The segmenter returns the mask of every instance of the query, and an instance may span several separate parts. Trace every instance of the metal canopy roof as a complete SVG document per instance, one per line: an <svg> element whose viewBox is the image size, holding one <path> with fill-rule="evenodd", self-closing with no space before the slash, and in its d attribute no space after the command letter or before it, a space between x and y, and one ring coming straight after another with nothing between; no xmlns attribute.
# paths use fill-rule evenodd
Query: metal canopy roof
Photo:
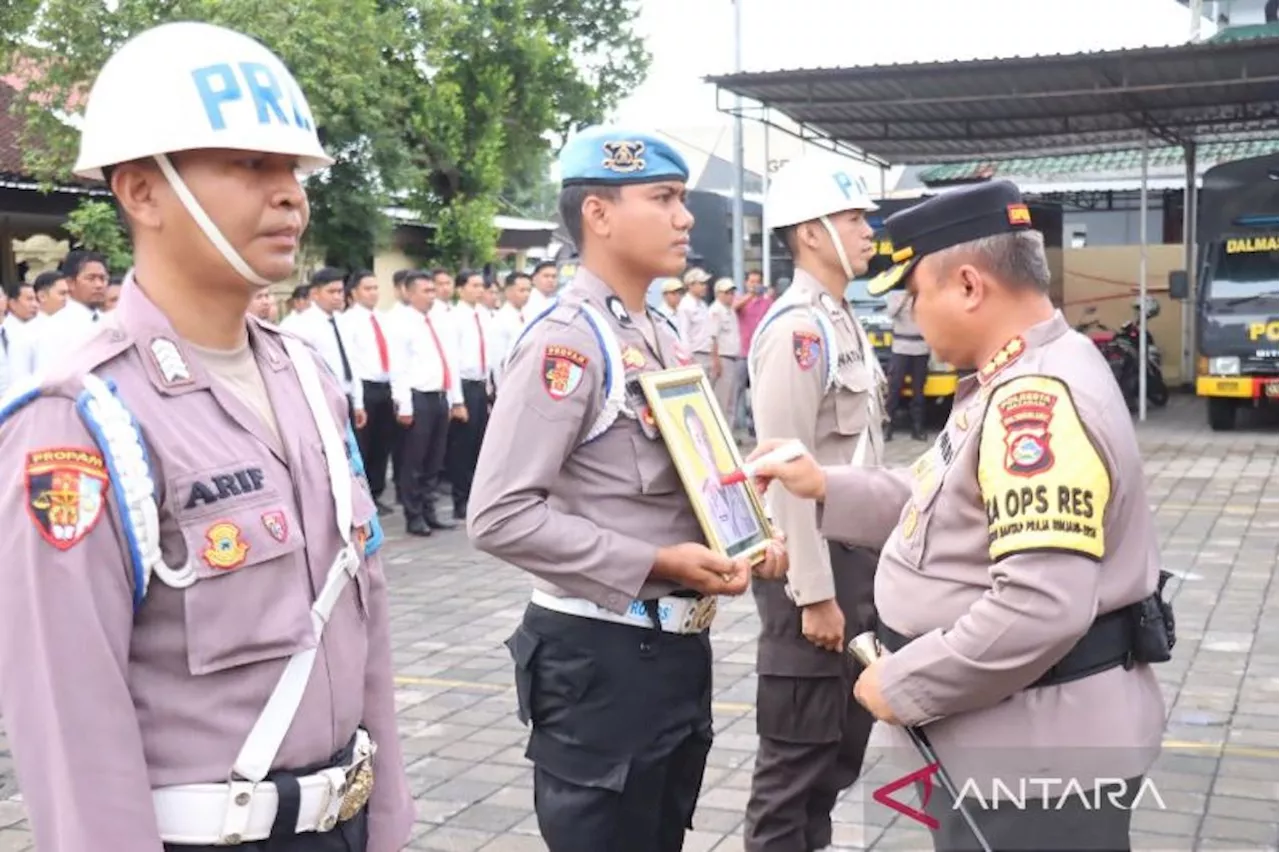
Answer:
<svg viewBox="0 0 1280 852"><path fill-rule="evenodd" d="M801 137L861 151L879 163L933 163L980 157L1032 156L1136 147L1147 134L1177 144L1274 133L1278 126L1277 89L1280 78L1277 37L1065 55L844 68L740 73L706 78L721 90L757 102L741 112L759 118L764 110L776 110L801 126Z"/></svg>

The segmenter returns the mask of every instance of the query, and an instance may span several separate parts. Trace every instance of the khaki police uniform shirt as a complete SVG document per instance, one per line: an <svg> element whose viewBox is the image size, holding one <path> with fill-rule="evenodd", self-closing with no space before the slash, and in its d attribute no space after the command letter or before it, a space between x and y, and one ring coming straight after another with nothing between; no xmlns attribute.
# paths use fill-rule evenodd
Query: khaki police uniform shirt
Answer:
<svg viewBox="0 0 1280 852"><path fill-rule="evenodd" d="M646 410L636 378L639 374L691 364L689 352L675 337L666 321L652 311L631 316L606 283L581 266L572 283L561 292L555 309L529 330L510 356L476 468L469 506L469 532L475 546L534 575L536 587L555 595L584 598L621 615L634 599L658 598L677 589L676 585L648 578L659 548L685 542L706 542L672 459ZM585 303L597 309L618 339L626 375L612 380L626 382L628 407L601 436L583 444L605 401L606 356L581 306Z"/></svg>
<svg viewBox="0 0 1280 852"><path fill-rule="evenodd" d="M708 313L715 337L718 343L718 353L720 357L733 358L739 358L744 354L741 350L741 333L739 319L735 310L716 300L710 307Z"/></svg>
<svg viewBox="0 0 1280 852"><path fill-rule="evenodd" d="M911 356L929 355L930 349L914 319L911 298L905 291L895 290L886 295L886 306L887 312L893 323L891 349L893 353Z"/></svg>
<svg viewBox="0 0 1280 852"><path fill-rule="evenodd" d="M715 330L712 324L708 306L704 300L696 297L687 292L679 302L674 318L681 338L689 347L693 353L711 354Z"/></svg>
<svg viewBox="0 0 1280 852"><path fill-rule="evenodd" d="M102 849L160 852L151 788L192 783L223 783L291 655L315 645L310 608L341 545L320 438L279 333L265 322L249 321L250 344L282 431L280 438L236 393L215 379L130 277L123 288L118 309L103 319L96 335L49 376L40 395L0 425L0 517L5 517L5 558L0 561L0 703L36 842L50 852ZM310 681L273 767L296 768L325 762L364 724L378 745L370 813L370 852L398 851L408 840L414 817L396 726L385 576L377 554L365 559L333 610ZM108 488L112 474L75 405L88 371L117 385L119 397L141 426L157 495L161 550L166 564L177 569L192 560L197 580L187 589L170 588L154 575L140 610L133 612L134 576L119 506ZM346 397L316 356L329 407L340 429L346 424ZM76 500L60 531L44 520L55 486ZM374 517L374 505L362 478L352 488L354 524L362 527Z"/></svg>
<svg viewBox="0 0 1280 852"><path fill-rule="evenodd" d="M892 656L882 668L881 687L896 716L906 725L924 725L943 763L959 778L1035 772L1041 777L1087 772L1089 777L1131 778L1145 771L1159 752L1165 707L1151 667L1118 668L1060 685L1025 691L1070 649L1096 617L1141 600L1154 591L1161 562L1138 445L1129 415L1108 367L1093 345L1057 314L1011 341L977 373L961 380L948 424L933 447L906 471L831 470L821 529L835 540L887 540L876 576L876 603L882 623L915 640Z"/></svg>
<svg viewBox="0 0 1280 852"><path fill-rule="evenodd" d="M810 273L797 268L786 299L799 299L803 306L786 311L757 332L759 338L753 348L752 407L758 439L800 439L820 463L834 465L850 463L860 435L869 429L865 464L879 466L883 448L881 428L883 377L877 364L864 362L857 321ZM789 494L775 483L766 496L776 524L785 534L789 558L788 585L794 602L801 607L836 597L828 547L820 533L812 504ZM825 313L836 330L838 351L827 353L821 330L813 316L813 309ZM830 391L826 388L829 357L837 360L837 381Z"/></svg>

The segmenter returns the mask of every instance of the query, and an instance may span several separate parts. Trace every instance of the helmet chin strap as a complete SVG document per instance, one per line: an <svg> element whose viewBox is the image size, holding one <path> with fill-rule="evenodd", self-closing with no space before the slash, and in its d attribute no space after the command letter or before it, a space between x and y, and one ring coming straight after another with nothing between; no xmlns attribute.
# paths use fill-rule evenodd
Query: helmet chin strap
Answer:
<svg viewBox="0 0 1280 852"><path fill-rule="evenodd" d="M847 281L852 281L855 276L850 262L844 247L833 225L828 216L824 215L818 218L831 239L834 248L842 266Z"/></svg>
<svg viewBox="0 0 1280 852"><path fill-rule="evenodd" d="M201 206L175 168L167 155L162 153L154 155L154 159L185 208L205 235L234 270L251 283L260 286L267 286L276 283L257 274L230 244Z"/></svg>

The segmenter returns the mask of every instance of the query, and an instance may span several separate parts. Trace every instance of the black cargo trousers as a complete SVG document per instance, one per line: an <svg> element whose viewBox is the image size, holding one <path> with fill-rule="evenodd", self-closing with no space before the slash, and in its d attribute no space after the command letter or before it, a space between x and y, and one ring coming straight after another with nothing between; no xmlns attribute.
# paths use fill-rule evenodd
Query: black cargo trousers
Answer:
<svg viewBox="0 0 1280 852"><path fill-rule="evenodd" d="M514 660L520 719L532 726L526 754L534 765L534 799L539 828L551 852L680 852L692 820L712 739L711 692L711 652L708 632L684 635L565 614L529 604L521 624L506 643Z"/></svg>

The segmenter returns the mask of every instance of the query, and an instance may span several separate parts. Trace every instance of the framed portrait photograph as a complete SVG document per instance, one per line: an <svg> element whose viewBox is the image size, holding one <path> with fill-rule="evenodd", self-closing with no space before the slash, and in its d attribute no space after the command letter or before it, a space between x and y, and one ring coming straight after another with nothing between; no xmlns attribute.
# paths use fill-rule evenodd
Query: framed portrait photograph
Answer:
<svg viewBox="0 0 1280 852"><path fill-rule="evenodd" d="M722 485L721 477L739 469L743 461L702 366L693 366L641 374L639 380L656 425L669 451L711 549L731 558L746 558L751 565L762 561L772 535L772 529L762 502L749 482Z"/></svg>

